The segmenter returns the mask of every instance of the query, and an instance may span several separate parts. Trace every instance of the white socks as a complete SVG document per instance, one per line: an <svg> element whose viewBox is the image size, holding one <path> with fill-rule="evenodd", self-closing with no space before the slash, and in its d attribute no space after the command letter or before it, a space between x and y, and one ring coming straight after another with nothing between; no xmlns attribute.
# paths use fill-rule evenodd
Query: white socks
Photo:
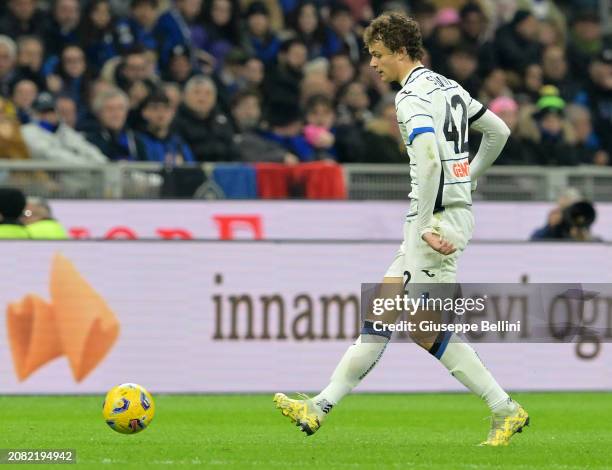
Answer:
<svg viewBox="0 0 612 470"><path fill-rule="evenodd" d="M324 390L312 399L315 404L320 407L323 412L327 413L331 410L332 406L336 404L356 386L374 367L382 355L389 341L388 338L376 335L372 335L362 334L353 345L349 347L340 361L332 375L330 383Z"/></svg>
<svg viewBox="0 0 612 470"><path fill-rule="evenodd" d="M499 385L484 365L472 347L453 334L444 351L444 352L439 360L450 372L453 376L470 390L484 400L494 414L505 415L510 414L515 411L516 405Z"/></svg>

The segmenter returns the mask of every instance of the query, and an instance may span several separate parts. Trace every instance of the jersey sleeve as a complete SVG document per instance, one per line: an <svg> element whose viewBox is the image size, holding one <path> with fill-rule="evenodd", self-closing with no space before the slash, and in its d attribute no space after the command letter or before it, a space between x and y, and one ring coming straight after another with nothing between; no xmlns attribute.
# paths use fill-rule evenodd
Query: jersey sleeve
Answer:
<svg viewBox="0 0 612 470"><path fill-rule="evenodd" d="M415 137L420 134L428 132L434 133L433 106L430 96L424 97L418 95L411 92L401 91L396 98L396 104L398 120L398 124L405 129L407 137L406 145L411 145Z"/></svg>
<svg viewBox="0 0 612 470"><path fill-rule="evenodd" d="M469 102L468 107L468 122L469 126L470 126L481 117L482 117L487 110L486 106L485 106L477 100L471 97L470 97L468 101Z"/></svg>

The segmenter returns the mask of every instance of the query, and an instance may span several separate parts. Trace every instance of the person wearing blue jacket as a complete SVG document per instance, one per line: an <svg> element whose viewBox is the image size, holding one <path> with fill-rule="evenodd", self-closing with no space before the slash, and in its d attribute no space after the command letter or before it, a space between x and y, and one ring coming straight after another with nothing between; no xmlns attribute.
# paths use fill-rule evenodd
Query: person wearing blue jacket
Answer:
<svg viewBox="0 0 612 470"><path fill-rule="evenodd" d="M180 165L187 162L193 162L194 158L191 150L179 134L172 132L170 128L175 114L168 97L163 90L155 90L145 101L142 108L142 116L145 123L145 128L139 135L145 149L147 160L152 161L161 162L171 166Z"/></svg>

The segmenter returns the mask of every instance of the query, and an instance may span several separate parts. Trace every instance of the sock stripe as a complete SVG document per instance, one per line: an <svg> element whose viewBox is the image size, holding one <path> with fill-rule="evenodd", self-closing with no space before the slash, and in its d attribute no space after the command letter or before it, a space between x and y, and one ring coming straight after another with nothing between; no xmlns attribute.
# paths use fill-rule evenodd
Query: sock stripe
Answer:
<svg viewBox="0 0 612 470"><path fill-rule="evenodd" d="M429 349L430 354L434 355L438 359L440 359L444 353L452 335L453 332L445 331L439 333L435 341L430 350Z"/></svg>

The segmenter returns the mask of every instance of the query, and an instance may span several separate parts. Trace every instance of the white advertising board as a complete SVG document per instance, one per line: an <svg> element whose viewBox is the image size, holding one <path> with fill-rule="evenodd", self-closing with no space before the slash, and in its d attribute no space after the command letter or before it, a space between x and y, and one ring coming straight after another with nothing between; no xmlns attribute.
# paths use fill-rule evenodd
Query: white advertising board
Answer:
<svg viewBox="0 0 612 470"><path fill-rule="evenodd" d="M0 276L3 280L0 298L7 320L0 323L0 393L100 393L121 382L140 382L155 392L222 392L311 391L324 386L357 327L350 303L359 299L360 283L379 281L397 247L395 243L153 242L6 242L0 243ZM460 282L517 282L526 275L530 282L612 282L612 245L598 245L472 243L461 260ZM575 344L478 344L475 348L505 388L524 390L612 390L612 344L601 343L598 352L587 360L578 356ZM458 391L463 389L430 355L411 344L391 344L380 364L360 385L360 391ZM345 301L345 329L338 330L338 305L328 302L334 298ZM39 304L17 303L29 294L39 296ZM329 331L323 325L328 307ZM263 312L268 301L268 321ZM249 334L249 317L253 323Z"/></svg>
<svg viewBox="0 0 612 470"><path fill-rule="evenodd" d="M71 232L74 238L185 238L208 239L263 239L388 240L401 239L403 219L408 210L408 201L150 201L80 201L58 200L51 203L56 216ZM534 230L544 225L548 213L553 206L548 203L493 202L476 202L473 208L476 221L474 240L528 240ZM606 240L612 240L612 204L597 204L598 216L592 231Z"/></svg>

